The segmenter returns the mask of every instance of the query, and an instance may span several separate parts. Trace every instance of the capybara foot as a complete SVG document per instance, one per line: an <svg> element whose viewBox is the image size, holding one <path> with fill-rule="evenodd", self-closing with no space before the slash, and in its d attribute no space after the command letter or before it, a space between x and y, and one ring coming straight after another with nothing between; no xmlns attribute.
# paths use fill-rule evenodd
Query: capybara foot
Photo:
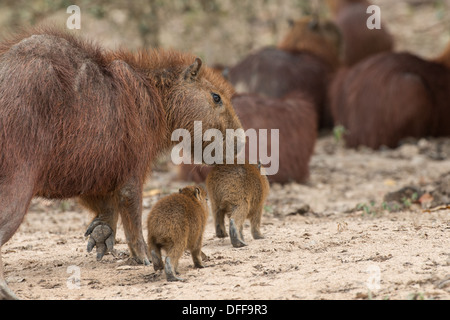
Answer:
<svg viewBox="0 0 450 320"><path fill-rule="evenodd" d="M252 235L253 239L257 240L258 239L262 239L266 238L261 234L262 233L258 231L254 231L253 233L252 231Z"/></svg>
<svg viewBox="0 0 450 320"><path fill-rule="evenodd" d="M8 287L5 281L0 279L0 300L18 300L18 298Z"/></svg>
<svg viewBox="0 0 450 320"><path fill-rule="evenodd" d="M247 246L247 244L240 239L238 235L239 234L236 227L235 223L233 219L230 219L229 231L230 235L231 242L233 246L234 247L238 248L240 247Z"/></svg>
<svg viewBox="0 0 450 320"><path fill-rule="evenodd" d="M155 271L162 270L164 269L164 266L162 261L160 257L160 255L159 257L153 249L151 252L151 257L153 265Z"/></svg>
<svg viewBox="0 0 450 320"><path fill-rule="evenodd" d="M185 281L185 280L176 276L175 275L173 268L171 264L170 259L169 257L166 257L165 262L165 272L167 281L171 281L169 282L176 281Z"/></svg>
<svg viewBox="0 0 450 320"><path fill-rule="evenodd" d="M225 230L223 225L218 225L220 224L216 225L216 236L219 238L224 238L228 236L228 235Z"/></svg>
<svg viewBox="0 0 450 320"><path fill-rule="evenodd" d="M85 234L85 237L90 235L87 246L87 251L91 252L95 245L97 249L97 261L100 261L106 252L112 251L114 246L114 234L112 229L106 224L98 220L94 220L89 226Z"/></svg>
<svg viewBox="0 0 450 320"><path fill-rule="evenodd" d="M147 247L143 239L138 239L137 241L133 243L129 243L129 247L132 259L133 259L139 264L150 265L150 262L147 256L147 251L146 249Z"/></svg>

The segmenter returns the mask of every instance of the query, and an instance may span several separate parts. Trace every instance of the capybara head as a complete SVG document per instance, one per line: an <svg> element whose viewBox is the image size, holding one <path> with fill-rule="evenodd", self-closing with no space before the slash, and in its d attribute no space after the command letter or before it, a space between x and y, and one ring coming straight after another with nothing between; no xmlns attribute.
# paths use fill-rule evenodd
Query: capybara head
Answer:
<svg viewBox="0 0 450 320"><path fill-rule="evenodd" d="M222 134L224 155L226 146L225 141L227 129L242 129L241 123L235 113L230 99L234 93L234 88L215 70L204 65L201 59L191 54L159 49L145 52L136 58L136 66L147 71L148 81L152 84L161 92L160 96L165 98L162 103L166 113L166 118L169 134L173 136L174 131L178 129L185 129L190 134L191 150L191 155L196 155L194 151L194 140L202 142L202 151L211 142L204 139L204 133L209 129L217 129ZM243 134L236 138L241 144L246 142ZM239 151L235 142L235 154ZM181 140L177 137L174 144Z"/></svg>
<svg viewBox="0 0 450 320"><path fill-rule="evenodd" d="M338 67L342 51L342 38L338 27L332 21L321 21L315 17L305 17L294 22L290 30L280 43L278 47L283 50L290 51L307 51L312 53L326 61L333 67Z"/></svg>
<svg viewBox="0 0 450 320"><path fill-rule="evenodd" d="M183 188L179 188L179 193L191 198L194 200L199 202L201 206L205 209L205 213L207 214L208 212L207 197L207 193L205 189L201 186L197 185L195 186L190 186Z"/></svg>

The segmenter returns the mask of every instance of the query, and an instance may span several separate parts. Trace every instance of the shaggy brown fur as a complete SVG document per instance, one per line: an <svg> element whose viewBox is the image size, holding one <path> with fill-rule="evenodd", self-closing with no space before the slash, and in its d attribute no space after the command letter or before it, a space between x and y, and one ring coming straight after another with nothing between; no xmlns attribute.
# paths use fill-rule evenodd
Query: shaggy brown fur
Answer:
<svg viewBox="0 0 450 320"><path fill-rule="evenodd" d="M151 253L153 266L155 271L165 269L166 276L168 281L176 281L183 280L175 276L174 272L178 274L178 263L185 249L190 249L195 268L203 268L201 256L202 241L208 215L207 197L206 192L201 186L191 186L179 190L179 193L170 195L158 201L152 208L149 214L147 222L148 228L148 251ZM167 254L165 266L162 260L161 250L165 250Z"/></svg>
<svg viewBox="0 0 450 320"><path fill-rule="evenodd" d="M450 135L450 130L448 124L450 117L450 110L448 103L450 96L450 68L443 64L431 61L427 61L408 53L383 53L367 59L348 70L344 70L336 77L330 91L331 106L337 124L342 124L347 130L345 140L348 147L355 147L363 145L376 149L383 145L390 147L396 147L402 138ZM448 62L449 49L439 60Z"/></svg>
<svg viewBox="0 0 450 320"><path fill-rule="evenodd" d="M39 196L54 199L77 197L97 215L86 233L91 236L87 249L97 245L98 259L112 246L118 215L120 213L131 253L137 260L147 263L146 246L142 234L141 212L142 208L142 186L150 170L151 163L156 156L175 144L170 140L172 131L177 128L185 128L193 134L193 120L203 120L203 129L218 128L225 134L225 128L237 129L241 127L230 102L233 89L220 75L206 67L195 56L172 51L154 50L132 53L125 50L106 52L96 45L63 32L46 28L33 30L0 44L0 247L13 235L22 221L32 197ZM212 91L223 97L220 105L213 101ZM110 232L104 236L105 225Z"/></svg>
<svg viewBox="0 0 450 320"><path fill-rule="evenodd" d="M339 34L336 28L325 22L318 22L312 19L304 19L294 24L292 30L281 43L279 48L265 48L249 56L229 70L229 79L239 93L256 93L267 97L280 98L293 91L301 92L312 97L315 106L318 114L319 128L328 128L332 126L332 119L326 102L326 93L329 79L337 66L339 47Z"/></svg>
<svg viewBox="0 0 450 320"><path fill-rule="evenodd" d="M255 94L241 94L234 96L232 100L236 112L245 130L252 128L258 132L259 129L279 129L279 171L274 175L266 176L270 182L284 183L293 182L302 183L306 182L309 176L309 164L314 148L317 136L317 116L312 101L300 93L293 93L282 99L264 98ZM183 180L187 181L204 182L212 167L188 165L180 165L179 177ZM271 151L271 141L268 135L268 145L263 147ZM247 143L246 154L248 160L249 151Z"/></svg>
<svg viewBox="0 0 450 320"><path fill-rule="evenodd" d="M206 180L206 184L211 203L211 207L216 228L216 235L219 237L227 237L223 218L227 215L230 219L230 236L233 247L241 247L246 245L244 241L243 232L243 226L245 219L249 219L251 224L251 232L254 239L259 239L263 238L260 229L261 218L264 204L269 191L269 185L265 176L261 174L258 165L246 164L241 165L214 165Z"/></svg>
<svg viewBox="0 0 450 320"><path fill-rule="evenodd" d="M367 21L371 15L366 12L371 3L365 0L328 0L328 5L330 8L335 22L341 31L343 40L343 64L347 66L351 66L368 57L375 54L387 51L392 51L394 46L394 40L385 24L381 23L381 29L367 29Z"/></svg>

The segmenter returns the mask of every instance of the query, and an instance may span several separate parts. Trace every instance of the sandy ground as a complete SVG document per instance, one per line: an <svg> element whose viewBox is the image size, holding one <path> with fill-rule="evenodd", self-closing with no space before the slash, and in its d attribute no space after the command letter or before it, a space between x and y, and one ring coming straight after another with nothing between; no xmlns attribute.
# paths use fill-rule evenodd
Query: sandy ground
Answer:
<svg viewBox="0 0 450 320"><path fill-rule="evenodd" d="M89 213L72 201L54 203L40 199L33 200L29 212L19 230L2 249L6 280L21 299L450 299L450 209L430 201L430 197L420 197L420 203L402 202L408 206L395 212L386 209L383 196L404 186L414 185L438 198L432 192L450 169L450 140L414 141L394 150L377 151L343 149L330 135L319 139L311 164L311 178L308 184L272 185L263 217L262 230L266 239L252 240L248 226L243 230L248 247L238 249L231 246L229 238L216 239L211 215L205 232L203 252L208 256L205 269L194 269L188 252L180 259L180 273L185 282L167 283L163 274L154 272L152 266L131 265L128 259L128 250L122 228L118 230L115 255L107 254L100 263L95 260L95 253L86 252L87 239L83 235L91 218ZM146 188L144 203L144 221L152 204L162 196L186 184L175 180L175 171L171 169L155 171Z"/></svg>

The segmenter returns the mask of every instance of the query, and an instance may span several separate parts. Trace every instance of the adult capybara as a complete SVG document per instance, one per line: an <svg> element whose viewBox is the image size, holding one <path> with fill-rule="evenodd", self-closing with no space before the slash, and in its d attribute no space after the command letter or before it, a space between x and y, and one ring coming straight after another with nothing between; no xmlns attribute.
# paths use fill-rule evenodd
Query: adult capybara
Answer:
<svg viewBox="0 0 450 320"><path fill-rule="evenodd" d="M343 46L343 56L342 61L344 65L351 66L368 57L375 54L387 51L392 51L394 46L394 40L388 29L384 23L380 23L380 29L375 28L370 30L367 26L367 20L371 17L372 13L367 13L367 8L372 4L366 0L327 0L334 21L339 28L342 34Z"/></svg>
<svg viewBox="0 0 450 320"><path fill-rule="evenodd" d="M234 66L229 69L228 77L238 93L257 93L266 97L280 98L293 91L300 91L312 97L318 114L319 128L328 128L332 126L332 118L327 105L326 94L329 81L332 73L336 70L339 58L340 44L340 35L337 27L327 21L318 21L312 18L305 18L296 22L277 48L270 47L264 48L250 55Z"/></svg>
<svg viewBox="0 0 450 320"><path fill-rule="evenodd" d="M230 219L229 229L231 242L234 247L241 247L246 245L243 234L243 225L246 219L249 219L251 224L251 232L254 239L259 239L263 238L260 229L261 220L263 208L269 191L269 184L265 176L260 172L261 168L258 164L247 164L218 165L214 165L206 180L207 191L210 199L212 212L216 229L216 235L219 237L227 237L224 221L224 217L228 216Z"/></svg>
<svg viewBox="0 0 450 320"><path fill-rule="evenodd" d="M179 193L169 195L159 200L152 208L149 214L147 222L148 228L148 250L151 254L153 266L155 271L164 269L168 281L179 281L183 279L177 277L173 272L178 273L178 263L185 249L189 249L196 268L203 268L201 256L202 241L208 215L207 196L206 192L201 186L190 186L179 190ZM165 264L162 262L161 250L166 251L166 255Z"/></svg>
<svg viewBox="0 0 450 320"><path fill-rule="evenodd" d="M342 70L335 79L330 89L331 106L336 123L343 125L346 129L345 141L348 147L357 147L361 145L376 149L383 145L389 147L396 147L404 137L446 136L450 134L448 123L450 119L450 109L448 103L450 99L450 50L448 49L437 61L427 61L409 53L382 53L367 59L347 70Z"/></svg>
<svg viewBox="0 0 450 320"><path fill-rule="evenodd" d="M279 130L278 158L279 168L276 174L267 176L269 182L285 183L292 182L302 183L306 182L309 176L309 165L317 137L317 116L312 100L303 94L294 92L281 99L263 97L256 94L236 94L232 100L234 108L245 130L254 128L258 133L260 129ZM211 167L198 165L181 165L179 169L179 177L183 180L188 181L203 182L211 169ZM271 145L271 139L268 132L267 143L261 147L269 153L277 149ZM250 142L246 146L246 155L248 160Z"/></svg>
<svg viewBox="0 0 450 320"><path fill-rule="evenodd" d="M42 27L0 43L0 247L13 235L22 221L33 196L57 199L76 197L96 214L86 233L91 235L87 249L97 246L99 259L112 246L119 212L120 213L131 255L141 262L148 263L141 219L143 182L149 174L152 161L157 155L176 144L170 140L172 131L177 128L187 129L193 136L193 120L202 120L202 129L217 128L225 135L226 128L236 129L242 127L230 103L233 89L220 75L203 66L201 60L190 54L159 50L143 50L133 53L124 50L106 51L94 44L63 32ZM0 287L7 288L2 276Z"/></svg>

